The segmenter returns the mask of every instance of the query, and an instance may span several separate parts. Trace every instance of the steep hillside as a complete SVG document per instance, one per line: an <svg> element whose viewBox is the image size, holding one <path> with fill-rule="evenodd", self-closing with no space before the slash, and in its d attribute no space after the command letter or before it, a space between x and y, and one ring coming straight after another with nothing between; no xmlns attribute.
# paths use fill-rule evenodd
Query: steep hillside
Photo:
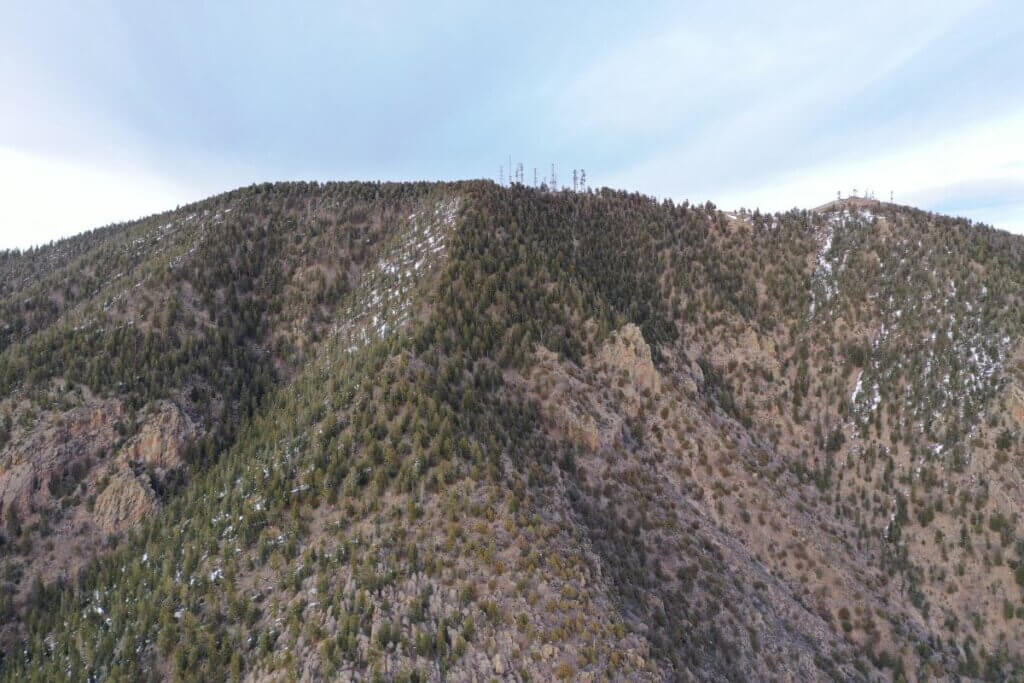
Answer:
<svg viewBox="0 0 1024 683"><path fill-rule="evenodd" d="M0 513L4 521L1 677L212 680L367 679L893 680L1024 675L1024 534L1021 530L1024 400L1024 239L893 204L843 202L777 215L734 213L615 192L559 193L473 182L429 185L291 184L247 188L134 224L115 226L32 252L0 256Z"/></svg>
<svg viewBox="0 0 1024 683"><path fill-rule="evenodd" d="M439 186L288 186L248 188L134 224L104 229L45 248L3 258L0 343L0 513L5 521L8 586L0 612L7 616L32 587L32 579L69 581L100 545L116 545L116 536L156 510L234 441L239 426L256 413L264 395L289 379L318 352L321 340L332 335L367 340L392 321L380 313L387 304L409 316L418 289L439 267L438 247L452 227L456 207ZM400 274L394 268L415 257L416 261ZM393 301L368 300L379 290Z"/></svg>

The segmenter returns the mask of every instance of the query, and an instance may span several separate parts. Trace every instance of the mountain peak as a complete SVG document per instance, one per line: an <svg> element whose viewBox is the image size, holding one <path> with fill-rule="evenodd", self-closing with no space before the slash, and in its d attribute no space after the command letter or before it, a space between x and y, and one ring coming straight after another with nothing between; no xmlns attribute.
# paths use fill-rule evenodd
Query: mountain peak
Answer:
<svg viewBox="0 0 1024 683"><path fill-rule="evenodd" d="M806 211L742 216L620 192L553 192L474 181L458 183L290 183L255 186L0 260L0 569L0 678L328 679L459 680L508 676L523 680L842 679L1009 677L1022 673L1024 556L1021 508L1024 240L956 219L856 197Z"/></svg>

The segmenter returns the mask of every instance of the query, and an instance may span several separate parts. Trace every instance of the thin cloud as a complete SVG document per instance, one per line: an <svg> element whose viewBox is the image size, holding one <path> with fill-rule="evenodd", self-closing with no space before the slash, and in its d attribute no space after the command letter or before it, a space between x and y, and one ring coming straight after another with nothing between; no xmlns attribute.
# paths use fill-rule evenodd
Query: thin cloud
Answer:
<svg viewBox="0 0 1024 683"><path fill-rule="evenodd" d="M497 175L507 152L544 175L553 161L562 173L583 166L593 183L677 198L770 209L812 205L865 184L929 208L959 213L984 210L1001 227L1024 229L1024 215L1011 193L1024 159L1016 126L1024 106L1024 11L1015 5L980 2L867 2L854 6L803 2L723 2L704 6L652 2L640 6L532 3L487 7L465 2L330 4L309 12L263 4L157 6L111 3L38 6L15 2L0 29L6 52L0 71L7 98L0 112L0 174L17 182L0 203L0 246L24 245L255 182L285 179L449 179ZM986 207L968 194L939 188L989 182ZM38 198L56 194L76 198L41 206Z"/></svg>

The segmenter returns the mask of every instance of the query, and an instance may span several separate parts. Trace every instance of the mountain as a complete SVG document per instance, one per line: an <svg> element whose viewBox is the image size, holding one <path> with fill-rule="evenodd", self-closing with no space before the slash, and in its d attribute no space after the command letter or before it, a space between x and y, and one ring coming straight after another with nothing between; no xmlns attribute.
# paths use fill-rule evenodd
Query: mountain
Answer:
<svg viewBox="0 0 1024 683"><path fill-rule="evenodd" d="M140 221L108 227L38 249L0 254L0 680L821 680L1003 679L1024 676L1024 342L1024 239L969 222L882 202L850 200L772 215L666 201L611 190L560 192L476 181L456 183L274 184L245 188Z"/></svg>

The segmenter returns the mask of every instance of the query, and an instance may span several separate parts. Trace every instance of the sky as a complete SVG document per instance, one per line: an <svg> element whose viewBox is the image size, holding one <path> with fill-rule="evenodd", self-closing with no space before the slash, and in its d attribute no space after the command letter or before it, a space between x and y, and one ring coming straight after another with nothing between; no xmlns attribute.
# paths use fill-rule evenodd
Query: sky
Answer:
<svg viewBox="0 0 1024 683"><path fill-rule="evenodd" d="M855 191L987 223L1024 234L1024 3L967 1L844 2L483 2L357 0L326 2L63 2L0 0L0 248L23 248L106 224L141 217L254 182L285 180L420 180L497 177L509 158L545 178L555 163L560 184L571 183L572 168L584 168L590 185L620 188L664 198L772 211L815 206Z"/></svg>

